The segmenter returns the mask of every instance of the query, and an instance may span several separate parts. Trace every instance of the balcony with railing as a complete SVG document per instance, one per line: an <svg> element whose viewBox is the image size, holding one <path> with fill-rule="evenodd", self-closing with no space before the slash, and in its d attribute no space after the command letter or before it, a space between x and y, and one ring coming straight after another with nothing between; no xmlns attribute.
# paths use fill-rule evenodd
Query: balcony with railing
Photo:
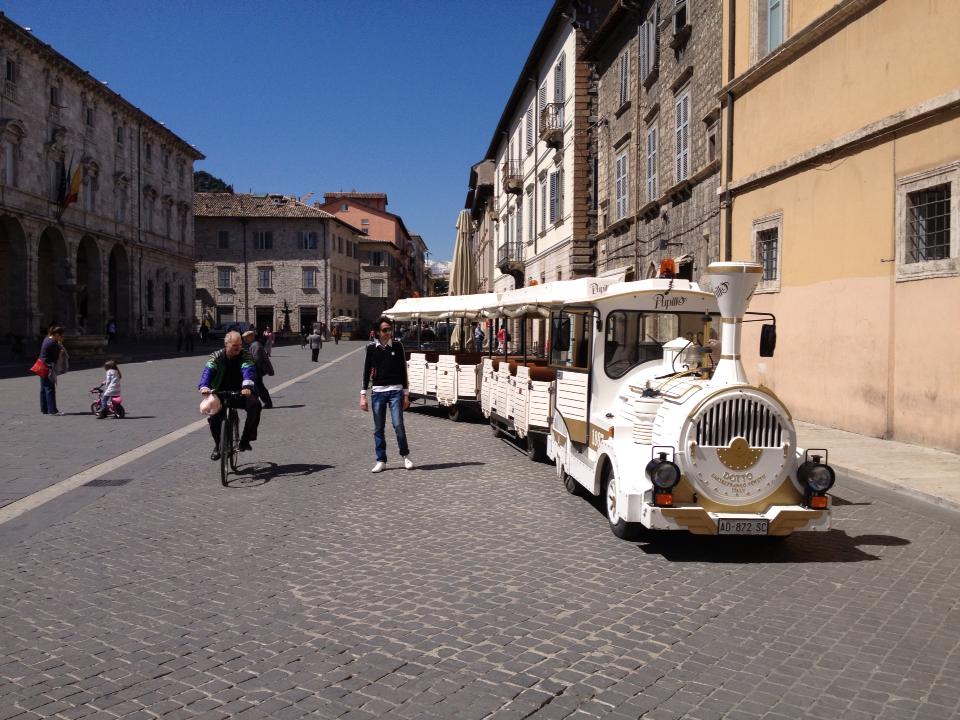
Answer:
<svg viewBox="0 0 960 720"><path fill-rule="evenodd" d="M539 138L549 145L558 147L562 146L563 141L564 119L564 103L550 103L545 105L540 115Z"/></svg>
<svg viewBox="0 0 960 720"><path fill-rule="evenodd" d="M524 270L524 246L522 242L510 241L500 245L498 249L497 264L500 272L514 277L518 287L523 286Z"/></svg>
<svg viewBox="0 0 960 720"><path fill-rule="evenodd" d="M522 185L523 183L521 161L517 160L506 160L501 167L501 176L502 186L506 192L518 194L522 192Z"/></svg>

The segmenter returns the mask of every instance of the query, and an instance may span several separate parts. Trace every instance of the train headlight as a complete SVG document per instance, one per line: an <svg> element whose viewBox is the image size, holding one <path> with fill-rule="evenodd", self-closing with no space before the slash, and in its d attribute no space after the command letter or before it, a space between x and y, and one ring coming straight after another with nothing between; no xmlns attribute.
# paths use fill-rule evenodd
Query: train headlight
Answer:
<svg viewBox="0 0 960 720"><path fill-rule="evenodd" d="M666 460L666 453L660 453L659 458L655 458L650 461L645 468L646 476L654 485L659 490L669 491L677 485L681 475L679 467L673 462Z"/></svg>
<svg viewBox="0 0 960 720"><path fill-rule="evenodd" d="M835 484L835 472L829 465L821 461L821 455L815 454L798 468L798 478L811 493L822 495Z"/></svg>

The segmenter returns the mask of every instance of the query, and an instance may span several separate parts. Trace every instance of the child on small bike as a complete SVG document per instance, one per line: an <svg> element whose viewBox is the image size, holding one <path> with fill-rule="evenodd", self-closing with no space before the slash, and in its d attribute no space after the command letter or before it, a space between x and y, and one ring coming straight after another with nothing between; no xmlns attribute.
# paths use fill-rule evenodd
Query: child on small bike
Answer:
<svg viewBox="0 0 960 720"><path fill-rule="evenodd" d="M102 393L100 399L100 410L97 417L102 419L107 416L110 399L121 395L120 382L122 376L117 364L114 360L107 360L104 365L104 369L106 372L104 381L102 385Z"/></svg>

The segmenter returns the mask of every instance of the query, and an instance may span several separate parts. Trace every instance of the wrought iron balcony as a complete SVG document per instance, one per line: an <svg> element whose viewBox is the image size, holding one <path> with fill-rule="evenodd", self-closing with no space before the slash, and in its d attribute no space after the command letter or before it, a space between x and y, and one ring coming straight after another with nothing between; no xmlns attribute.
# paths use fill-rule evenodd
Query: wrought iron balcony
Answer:
<svg viewBox="0 0 960 720"><path fill-rule="evenodd" d="M522 181L523 183L521 163L519 160L506 160L502 166L501 173L502 186L506 192L514 193L518 194L522 192Z"/></svg>
<svg viewBox="0 0 960 720"><path fill-rule="evenodd" d="M514 241L501 244L498 249L498 268L501 273L508 274L515 277L515 279L519 278L517 287L522 286L522 279L524 276L524 262L523 258L524 248L523 243Z"/></svg>
<svg viewBox="0 0 960 720"><path fill-rule="evenodd" d="M550 145L558 147L562 146L563 140L564 116L564 103L550 103L545 105L540 115L539 135L540 139Z"/></svg>

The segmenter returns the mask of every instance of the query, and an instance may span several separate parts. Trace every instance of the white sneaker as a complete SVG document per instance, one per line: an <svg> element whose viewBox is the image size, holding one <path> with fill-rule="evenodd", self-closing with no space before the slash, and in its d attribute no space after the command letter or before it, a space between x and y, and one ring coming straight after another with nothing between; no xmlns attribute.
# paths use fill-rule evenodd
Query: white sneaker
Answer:
<svg viewBox="0 0 960 720"><path fill-rule="evenodd" d="M415 468L414 464L408 455L403 458L403 464L406 470L411 470Z"/></svg>
<svg viewBox="0 0 960 720"><path fill-rule="evenodd" d="M386 463L382 461L377 461L371 471L373 473L378 473L383 471Z"/></svg>

